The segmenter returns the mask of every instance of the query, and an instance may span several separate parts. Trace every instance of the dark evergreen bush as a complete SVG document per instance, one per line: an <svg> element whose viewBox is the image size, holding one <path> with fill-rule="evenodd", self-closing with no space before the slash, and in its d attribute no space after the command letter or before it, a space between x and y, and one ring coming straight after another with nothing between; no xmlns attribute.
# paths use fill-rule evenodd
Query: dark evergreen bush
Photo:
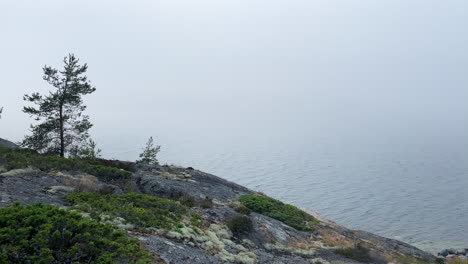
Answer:
<svg viewBox="0 0 468 264"><path fill-rule="evenodd" d="M235 216L227 221L227 223L226 223L228 227L235 236L237 236L242 234L246 234L250 233L253 229L252 221L251 221L249 217L245 216Z"/></svg>
<svg viewBox="0 0 468 264"><path fill-rule="evenodd" d="M31 263L40 264L79 263L152 263L149 254L141 249L137 240L129 239L125 232L115 229L110 225L98 223L82 216L75 212L67 211L51 205L38 204L26 206L16 203L11 206L0 209L0 263Z"/></svg>

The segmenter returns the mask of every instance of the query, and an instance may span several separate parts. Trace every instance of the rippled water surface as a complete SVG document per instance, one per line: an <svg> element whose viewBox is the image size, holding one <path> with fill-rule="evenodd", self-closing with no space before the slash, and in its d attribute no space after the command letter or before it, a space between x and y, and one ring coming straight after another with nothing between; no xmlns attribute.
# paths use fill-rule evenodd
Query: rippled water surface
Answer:
<svg viewBox="0 0 468 264"><path fill-rule="evenodd" d="M245 144L237 144L226 142L211 146L201 146L192 142L182 142L172 144L172 150L165 154L165 161L195 167L231 180L303 208L312 210L327 218L351 228L364 230L388 237L402 240L427 250L435 250L447 247L468 247L468 172L467 151L451 146L431 146L424 148L415 148L408 146L397 148L393 146L371 148L366 150L358 148L307 146L303 144Z"/></svg>

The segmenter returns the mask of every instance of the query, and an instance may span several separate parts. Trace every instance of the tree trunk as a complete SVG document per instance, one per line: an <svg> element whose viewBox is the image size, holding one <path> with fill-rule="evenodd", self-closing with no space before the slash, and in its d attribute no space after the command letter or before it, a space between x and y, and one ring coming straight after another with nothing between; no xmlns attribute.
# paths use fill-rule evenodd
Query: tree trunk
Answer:
<svg viewBox="0 0 468 264"><path fill-rule="evenodd" d="M65 148L64 135L64 128L63 111L63 106L60 106L60 156L63 157L64 157Z"/></svg>

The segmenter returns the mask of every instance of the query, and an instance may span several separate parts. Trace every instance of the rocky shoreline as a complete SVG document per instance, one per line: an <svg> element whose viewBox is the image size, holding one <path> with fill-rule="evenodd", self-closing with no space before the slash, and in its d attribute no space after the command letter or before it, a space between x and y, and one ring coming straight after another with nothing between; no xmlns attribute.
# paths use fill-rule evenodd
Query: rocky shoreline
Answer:
<svg viewBox="0 0 468 264"><path fill-rule="evenodd" d="M446 249L442 250L437 253L437 257L441 259L448 260L452 260L456 258L458 258L462 260L468 261L468 248L462 249L456 249L450 248L452 249Z"/></svg>
<svg viewBox="0 0 468 264"><path fill-rule="evenodd" d="M391 263L396 264L417 264L448 263L456 257L463 260L468 259L468 249L460 250L441 250L437 256L400 241L383 237L364 231L348 229L313 213L308 213L318 218L319 222L313 231L299 230L273 218L257 212L242 213L236 210L240 197L244 195L262 195L245 187L216 176L188 167L131 164L135 168L126 184L104 181L82 172L71 173L66 171L42 171L32 168L6 170L0 163L0 208L7 206L16 201L26 204L43 203L66 208L70 205L64 198L68 193L89 188L90 190L111 189L117 195L125 193L131 186L132 192L169 199L183 198L195 204L189 210L202 218L202 225L200 233L192 233L184 229L179 232L166 232L169 230L157 230L153 232L144 233L127 230L130 236L140 240L142 246L160 259L160 263L194 264L215 263L233 263L318 264L370 263L377 264ZM251 231L234 236L225 223L238 216L247 217L252 224Z"/></svg>

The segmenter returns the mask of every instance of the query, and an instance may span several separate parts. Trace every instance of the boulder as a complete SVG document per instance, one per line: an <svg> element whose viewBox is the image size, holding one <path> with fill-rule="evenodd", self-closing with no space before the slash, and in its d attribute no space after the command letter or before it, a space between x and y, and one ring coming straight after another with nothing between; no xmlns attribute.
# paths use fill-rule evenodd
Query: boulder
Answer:
<svg viewBox="0 0 468 264"><path fill-rule="evenodd" d="M438 253L439 256L447 257L445 256L449 255L449 253L447 249L445 249L439 252Z"/></svg>

